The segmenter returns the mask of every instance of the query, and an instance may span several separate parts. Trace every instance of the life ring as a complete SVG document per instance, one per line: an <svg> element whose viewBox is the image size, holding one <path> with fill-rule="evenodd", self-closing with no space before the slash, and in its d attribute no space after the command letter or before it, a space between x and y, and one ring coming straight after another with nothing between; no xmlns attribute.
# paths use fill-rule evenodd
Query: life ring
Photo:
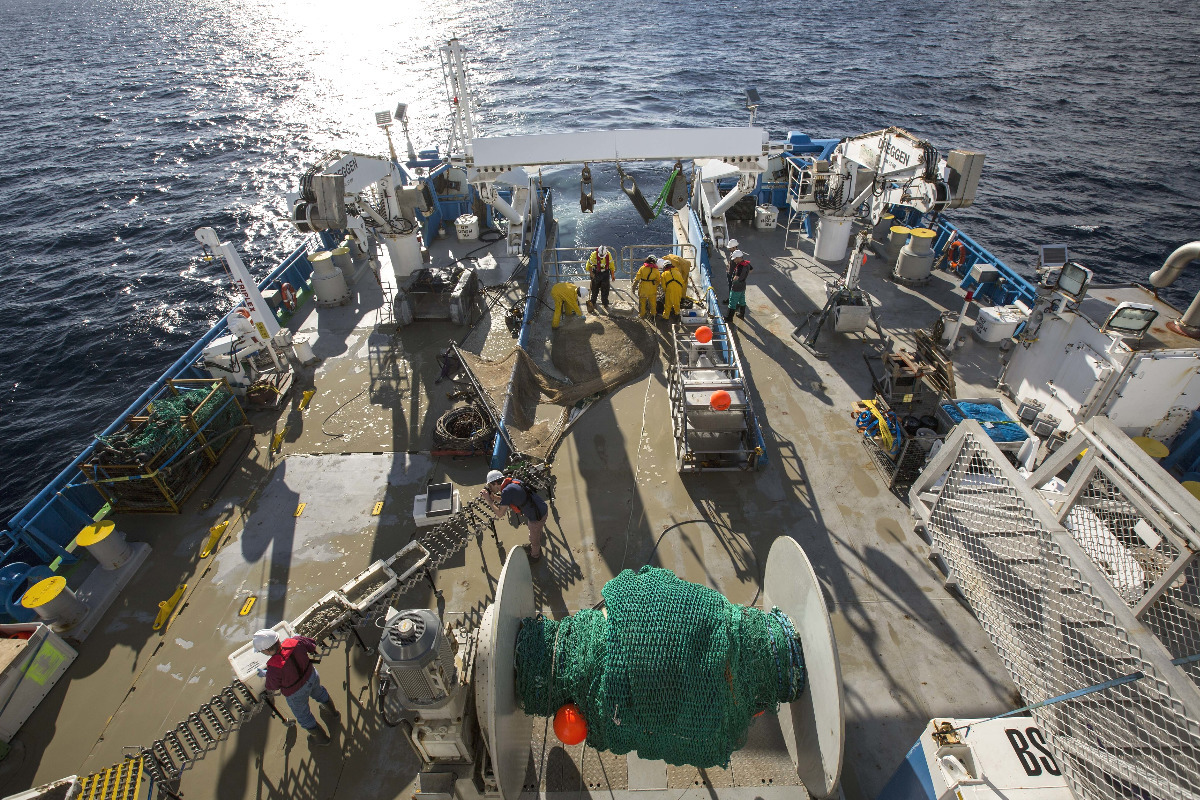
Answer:
<svg viewBox="0 0 1200 800"><path fill-rule="evenodd" d="M967 257L967 247L960 241L956 240L949 245L947 249L947 253L951 269L956 270L964 265Z"/></svg>
<svg viewBox="0 0 1200 800"><path fill-rule="evenodd" d="M283 306L289 311L295 311L297 307L297 293L290 283L283 283L280 288L280 296Z"/></svg>

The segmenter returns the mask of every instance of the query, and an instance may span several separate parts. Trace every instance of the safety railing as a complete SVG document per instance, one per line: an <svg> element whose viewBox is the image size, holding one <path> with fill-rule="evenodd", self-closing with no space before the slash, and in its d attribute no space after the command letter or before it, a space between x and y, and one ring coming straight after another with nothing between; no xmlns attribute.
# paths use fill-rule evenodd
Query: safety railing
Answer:
<svg viewBox="0 0 1200 800"><path fill-rule="evenodd" d="M83 526L91 523L107 501L80 471L80 465L92 456L95 446L93 442L11 519L7 530L0 534L0 555L4 564L19 558L48 563L58 557L68 564L78 559L67 547ZM226 317L222 318L194 344L117 417L99 436L104 437L115 433L130 416L137 413L173 379L206 378L210 376L194 367L205 347L226 332ZM307 283L313 269L306 256L318 241L310 235L258 285L264 291L279 281L301 286Z"/></svg>
<svg viewBox="0 0 1200 800"><path fill-rule="evenodd" d="M540 279L542 254L546 247L548 234L554 221L552 190L540 189L538 201L539 215L534 227L525 276L527 298L517 345L528 351L531 327L541 296L542 283ZM502 469L507 465L511 452L507 439L507 424L510 419L514 376L510 376L509 387L501 418L500 428L495 439L491 464L494 469Z"/></svg>
<svg viewBox="0 0 1200 800"><path fill-rule="evenodd" d="M1200 795L1200 692L1183 668L1200 640L1195 552L1172 512L1198 520L1198 509L1175 505L1184 498L1159 493L1170 479L1164 475L1141 479L1158 468L1114 427L1099 424L1063 447L1029 478L1017 472L975 420L959 422L911 489L912 508L946 568L949 581L966 600L1001 657L1026 704L1056 701L1032 710L1077 797L1088 800L1127 798L1194 798ZM1071 470L1074 457L1086 446L1089 452L1074 466L1064 491L1050 491L1049 478Z"/></svg>
<svg viewBox="0 0 1200 800"><path fill-rule="evenodd" d="M709 325L714 330L714 339L730 343L728 353L723 352L724 356L734 360L742 376L746 374L742 368L740 356L721 311L719 300L712 286L712 267L709 252L709 244L704 236L702 223L695 209L689 209L687 233L688 243L679 243L696 245L696 261L698 268L693 270L691 278L697 286L710 319ZM762 470L769 463L769 459L759 420L751 402L749 406L749 412L752 429L752 439L757 449L754 467Z"/></svg>
<svg viewBox="0 0 1200 800"><path fill-rule="evenodd" d="M1009 305L1019 300L1032 308L1036 298L1036 286L987 250L942 215L932 224L935 232L934 250L939 258L952 241L961 242L966 251L964 263L953 271L961 277L960 288L974 289L977 296L985 297L996 305ZM1000 276L1001 280L980 284L970 276L972 268L981 263L995 267ZM943 261L944 265L949 268L948 261Z"/></svg>

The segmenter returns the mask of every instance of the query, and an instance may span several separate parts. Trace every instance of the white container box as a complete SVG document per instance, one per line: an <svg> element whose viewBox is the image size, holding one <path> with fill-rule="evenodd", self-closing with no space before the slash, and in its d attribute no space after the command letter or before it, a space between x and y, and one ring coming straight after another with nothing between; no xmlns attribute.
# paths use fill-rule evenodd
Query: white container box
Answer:
<svg viewBox="0 0 1200 800"><path fill-rule="evenodd" d="M41 701L52 688L77 656L77 652L43 623L24 623L0 626L0 650L0 716L0 741L10 742ZM30 633L29 639L6 638L17 633Z"/></svg>
<svg viewBox="0 0 1200 800"><path fill-rule="evenodd" d="M479 222L477 216L471 214L459 216L456 220L455 224L458 240L477 240L479 237Z"/></svg>
<svg viewBox="0 0 1200 800"><path fill-rule="evenodd" d="M773 229L776 225L779 209L771 205L761 205L756 207L755 218L755 229Z"/></svg>
<svg viewBox="0 0 1200 800"><path fill-rule="evenodd" d="M1028 316L1021 307L1014 305L1005 306L985 307L980 308L978 318L974 328L974 334L979 341L989 344L997 344L1012 337L1020 325L1026 321Z"/></svg>
<svg viewBox="0 0 1200 800"><path fill-rule="evenodd" d="M258 676L258 670L265 668L270 656L256 651L253 646L253 642L248 642L228 656L228 660L237 679L245 683L256 695L261 694L264 688L264 680ZM271 627L282 640L295 636L295 632L289 621L282 621Z"/></svg>

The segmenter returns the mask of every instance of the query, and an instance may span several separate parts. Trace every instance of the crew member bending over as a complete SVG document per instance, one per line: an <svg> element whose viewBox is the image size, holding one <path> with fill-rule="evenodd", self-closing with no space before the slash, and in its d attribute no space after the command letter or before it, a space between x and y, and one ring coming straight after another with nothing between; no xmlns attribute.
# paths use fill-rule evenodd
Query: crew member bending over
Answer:
<svg viewBox="0 0 1200 800"><path fill-rule="evenodd" d="M525 518L529 532L529 555L532 561L540 560L542 538L548 512L548 506L542 498L517 478L507 478L500 470L491 470L487 475L487 484L480 492L480 497L486 501L498 517L502 517L507 512L500 507L505 505Z"/></svg>
<svg viewBox="0 0 1200 800"><path fill-rule="evenodd" d="M598 293L605 308L609 308L609 296L612 279L615 275L615 264L611 251L605 246L599 246L591 254L586 264L587 270L591 280L590 287L590 298L587 303L588 312L595 313L595 304Z"/></svg>
<svg viewBox="0 0 1200 800"><path fill-rule="evenodd" d="M655 313L657 300L657 293L661 283L660 275L656 259L652 254L645 261L634 277L633 281L639 301L639 317L653 317Z"/></svg>
<svg viewBox="0 0 1200 800"><path fill-rule="evenodd" d="M684 278L679 269L665 259L660 259L658 263L661 270L661 279L663 284L665 299L663 318L668 319L673 315L678 315L680 311L680 303L683 296L685 287Z"/></svg>
<svg viewBox="0 0 1200 800"><path fill-rule="evenodd" d="M314 698L326 713L335 720L341 717L322 682L308 655L317 651L317 645L314 639L302 636L292 637L282 640L274 630L264 628L253 635L254 650L270 656L265 668L258 673L265 677L265 687L268 692L281 691L300 726L308 732L312 745L329 745L330 737L313 715L308 702Z"/></svg>
<svg viewBox="0 0 1200 800"><path fill-rule="evenodd" d="M552 319L552 328L557 329L560 324L564 309L569 313L582 316L578 300L582 293L582 288L571 282L562 282L554 285L549 293L554 301L554 309Z"/></svg>

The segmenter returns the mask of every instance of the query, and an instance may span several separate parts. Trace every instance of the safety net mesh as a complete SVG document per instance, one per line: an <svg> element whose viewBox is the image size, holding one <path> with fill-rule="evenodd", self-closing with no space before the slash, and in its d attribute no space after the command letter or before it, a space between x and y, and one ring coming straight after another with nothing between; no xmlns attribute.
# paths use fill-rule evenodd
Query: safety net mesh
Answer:
<svg viewBox="0 0 1200 800"><path fill-rule="evenodd" d="M587 744L619 755L636 750L641 758L703 768L728 765L732 753L744 746L753 717L765 711L776 713L780 702L791 702L804 690L806 675L800 642L788 617L776 608L768 612L731 603L717 591L682 580L669 570L645 566L639 571L624 570L601 590L608 611L584 610L558 621L539 617L524 619L516 644L517 691L527 714L552 717L563 704L577 703L588 725Z"/></svg>

